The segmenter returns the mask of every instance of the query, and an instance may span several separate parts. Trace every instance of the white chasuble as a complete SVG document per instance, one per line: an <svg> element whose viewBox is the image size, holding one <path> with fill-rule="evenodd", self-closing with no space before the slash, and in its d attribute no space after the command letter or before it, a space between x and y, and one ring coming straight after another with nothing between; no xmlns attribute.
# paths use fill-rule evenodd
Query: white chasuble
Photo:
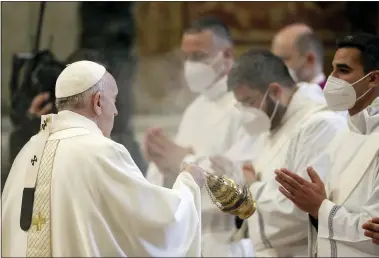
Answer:
<svg viewBox="0 0 379 258"><path fill-rule="evenodd" d="M63 111L54 116L51 132L47 134L42 131L27 143L16 158L6 183L2 197L2 255L6 257L179 257L201 257L201 211L200 189L188 171L180 173L171 190L148 183L124 147L105 137L95 123L87 118L71 111ZM23 196L34 196L34 204L32 199L23 204ZM30 211L25 219L20 219L20 213L25 215L25 211ZM23 194L34 190L33 195Z"/></svg>

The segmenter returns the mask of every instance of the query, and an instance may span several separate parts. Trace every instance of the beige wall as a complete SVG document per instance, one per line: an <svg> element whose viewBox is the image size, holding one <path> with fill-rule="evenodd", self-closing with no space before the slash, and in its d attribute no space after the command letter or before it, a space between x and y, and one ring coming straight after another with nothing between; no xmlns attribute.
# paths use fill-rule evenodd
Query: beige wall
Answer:
<svg viewBox="0 0 379 258"><path fill-rule="evenodd" d="M11 63L12 55L17 52L21 52L30 51L33 47L38 19L40 2L1 2L2 35L1 42L1 73L2 100L7 107L9 104L9 83L11 68ZM48 47L51 36L53 36L52 50L59 59L64 59L77 47L78 31L78 2L47 2L45 12L44 22L41 41L41 48Z"/></svg>

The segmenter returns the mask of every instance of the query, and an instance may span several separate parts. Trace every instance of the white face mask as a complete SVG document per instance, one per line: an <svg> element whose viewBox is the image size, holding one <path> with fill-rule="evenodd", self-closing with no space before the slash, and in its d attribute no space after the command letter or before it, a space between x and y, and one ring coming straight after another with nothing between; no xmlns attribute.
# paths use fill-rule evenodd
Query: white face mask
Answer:
<svg viewBox="0 0 379 258"><path fill-rule="evenodd" d="M241 112L243 126L250 135L258 135L270 131L271 126L271 122L277 111L279 103L277 99L274 110L270 118L266 113L262 111L262 106L268 95L268 91L267 91L262 101L259 109L251 107L246 107L239 103L236 104L236 108Z"/></svg>
<svg viewBox="0 0 379 258"><path fill-rule="evenodd" d="M369 73L357 81L355 83L351 84L341 79L331 76L329 76L324 88L324 93L326 101L330 109L334 111L343 111L351 109L359 99L363 98L371 89L368 90L362 95L357 99L356 92L353 85L361 81L371 74Z"/></svg>
<svg viewBox="0 0 379 258"><path fill-rule="evenodd" d="M192 92L197 93L203 93L206 91L215 83L219 76L213 67L215 63L216 63L220 60L222 56L222 51L216 57L210 64L206 64L201 62L189 61L185 61L184 68L184 74L187 84Z"/></svg>

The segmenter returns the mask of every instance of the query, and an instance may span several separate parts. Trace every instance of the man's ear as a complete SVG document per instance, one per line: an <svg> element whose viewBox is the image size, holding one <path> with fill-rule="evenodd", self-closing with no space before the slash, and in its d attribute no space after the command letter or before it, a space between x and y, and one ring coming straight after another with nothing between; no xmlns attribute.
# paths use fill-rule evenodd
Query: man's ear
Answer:
<svg viewBox="0 0 379 258"><path fill-rule="evenodd" d="M282 92L282 88L281 88L280 84L279 84L275 82L271 83L270 83L268 87L268 92L269 96L270 96L275 99L277 99L281 96Z"/></svg>
<svg viewBox="0 0 379 258"><path fill-rule="evenodd" d="M98 116L102 114L101 99L101 92L99 91L97 92L96 92L93 98L93 109L96 114L97 116L98 114Z"/></svg>
<svg viewBox="0 0 379 258"><path fill-rule="evenodd" d="M369 88L379 88L379 70L374 70L376 71L371 72L369 84Z"/></svg>
<svg viewBox="0 0 379 258"><path fill-rule="evenodd" d="M306 56L306 63L309 64L314 64L316 61L316 54L313 52L309 52Z"/></svg>
<svg viewBox="0 0 379 258"><path fill-rule="evenodd" d="M231 47L227 47L229 48L225 49L224 53L224 57L230 59L234 59L234 57L235 53L233 48Z"/></svg>

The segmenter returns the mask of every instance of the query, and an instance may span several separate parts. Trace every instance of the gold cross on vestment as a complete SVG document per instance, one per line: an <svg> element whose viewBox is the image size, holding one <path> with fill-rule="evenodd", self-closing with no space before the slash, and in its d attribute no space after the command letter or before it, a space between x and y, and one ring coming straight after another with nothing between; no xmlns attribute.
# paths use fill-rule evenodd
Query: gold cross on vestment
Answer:
<svg viewBox="0 0 379 258"><path fill-rule="evenodd" d="M34 216L34 217L32 221L32 225L35 226L37 231L41 231L42 225L46 223L46 218L43 218L40 212L39 212L37 216Z"/></svg>

